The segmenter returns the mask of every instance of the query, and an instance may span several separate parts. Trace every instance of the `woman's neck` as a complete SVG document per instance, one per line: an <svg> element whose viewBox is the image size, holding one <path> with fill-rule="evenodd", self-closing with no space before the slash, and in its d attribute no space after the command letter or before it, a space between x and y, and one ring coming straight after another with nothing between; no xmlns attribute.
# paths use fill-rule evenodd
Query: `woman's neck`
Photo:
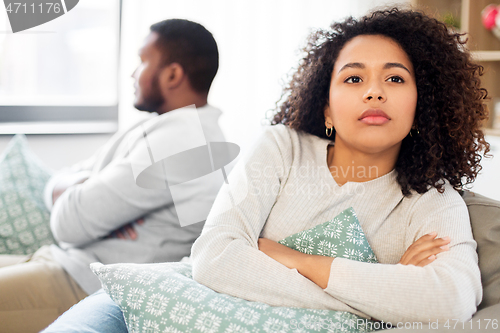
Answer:
<svg viewBox="0 0 500 333"><path fill-rule="evenodd" d="M380 153L364 153L359 151L355 151L345 146L340 140L328 148L327 161L331 174L338 185L341 186L348 182L364 182L372 180L382 176L390 172L394 169L400 149L400 145L394 148Z"/></svg>

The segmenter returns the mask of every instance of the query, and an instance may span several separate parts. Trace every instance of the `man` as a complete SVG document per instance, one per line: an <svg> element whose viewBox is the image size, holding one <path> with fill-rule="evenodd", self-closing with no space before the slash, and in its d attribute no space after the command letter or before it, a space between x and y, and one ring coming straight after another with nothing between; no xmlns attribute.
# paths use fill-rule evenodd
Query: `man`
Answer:
<svg viewBox="0 0 500 333"><path fill-rule="evenodd" d="M169 189L149 189L136 185L137 176L134 172L134 156L141 156L146 136L158 139L165 146L189 143L193 139L189 134L193 112L198 113L206 141L225 141L217 122L221 111L207 105L208 91L218 69L218 49L212 35L201 25L185 20L173 19L154 24L139 53L142 62L133 74L136 91L135 107L140 110L158 114L146 123L138 124L127 132L115 135L93 158L74 167L71 172L56 177L47 184L48 204L54 203L51 215L51 229L59 244L42 248L29 258L0 256L0 332L39 332L75 303L99 289L101 284L89 269L89 263L99 261L106 264L120 262L153 262L176 261L190 254L191 245L201 231L203 223L192 224L181 228L172 193ZM194 183L180 194L186 200L192 200L194 210L199 201L213 202L221 183L211 181ZM147 177L160 183L166 181L160 168L150 168L145 171ZM197 110L177 109L194 104Z"/></svg>

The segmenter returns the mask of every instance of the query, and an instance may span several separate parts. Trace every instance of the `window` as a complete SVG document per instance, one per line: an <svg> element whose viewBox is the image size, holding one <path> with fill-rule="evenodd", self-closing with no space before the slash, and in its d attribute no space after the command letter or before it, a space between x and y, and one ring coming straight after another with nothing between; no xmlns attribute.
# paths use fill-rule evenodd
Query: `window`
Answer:
<svg viewBox="0 0 500 333"><path fill-rule="evenodd" d="M7 13L1 8L0 17L0 45L0 133L93 133L114 132L117 128L118 106L118 79L120 20L121 4L120 0L80 0L74 8L54 20L28 30L12 33Z"/></svg>

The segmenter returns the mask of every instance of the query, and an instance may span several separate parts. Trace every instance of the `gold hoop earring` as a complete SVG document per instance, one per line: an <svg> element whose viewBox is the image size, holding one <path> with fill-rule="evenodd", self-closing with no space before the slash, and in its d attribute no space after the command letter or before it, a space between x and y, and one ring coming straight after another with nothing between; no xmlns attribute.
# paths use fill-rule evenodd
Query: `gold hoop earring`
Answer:
<svg viewBox="0 0 500 333"><path fill-rule="evenodd" d="M326 133L327 137L331 137L331 136L333 132L333 126L330 128L326 128Z"/></svg>

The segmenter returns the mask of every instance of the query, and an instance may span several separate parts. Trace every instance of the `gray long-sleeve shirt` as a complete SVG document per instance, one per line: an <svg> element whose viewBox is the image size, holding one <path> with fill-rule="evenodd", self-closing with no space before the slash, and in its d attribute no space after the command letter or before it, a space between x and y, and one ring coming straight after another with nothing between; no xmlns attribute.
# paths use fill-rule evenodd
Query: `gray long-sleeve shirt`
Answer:
<svg viewBox="0 0 500 333"><path fill-rule="evenodd" d="M338 187L327 165L327 147L331 142L306 133L298 132L280 124L267 129L255 146L234 168L229 178L229 184L222 187L211 211L201 235L195 242L192 249L193 275L195 280L217 291L253 301L264 302L271 305L348 311L363 316L391 322L422 321L448 319L467 320L473 315L482 297L480 274L477 262L476 244L473 238L466 206L458 193L447 183L442 194L433 188L421 195L416 193L409 197L403 196L394 171L367 182L360 183L350 182ZM325 290L298 273L296 269L289 269L258 250L257 239L263 237L276 241L330 220L348 207L353 207L379 263L366 263L340 258L333 259L328 286ZM420 237L435 230L439 237L450 236L450 251L439 254L434 262L424 267L397 264L408 247ZM338 170L338 172L371 172L367 170Z"/></svg>
<svg viewBox="0 0 500 333"><path fill-rule="evenodd" d="M190 254L191 245L201 232L203 222L181 227L171 190L143 188L136 185L132 164L142 163L136 159L149 156L144 141L143 132L148 131L147 136L150 144L165 147L175 151L181 147L192 148L200 145L193 137L191 117L196 110L180 109L157 116L138 124L124 133L117 134L94 156L86 162L80 164L71 171L88 171L90 176L86 182L68 188L55 203L51 213L51 229L60 246L52 245L52 255L78 283L89 294L100 288L100 284L89 268L89 263L98 261L105 264L123 262L147 263L152 262L177 261ZM176 193L178 201L190 202L193 210L204 209L199 205L211 205L223 181L221 175L219 180L214 178L194 180L181 190ZM207 142L224 141L223 134L217 122L221 112L210 106L197 108L204 134L196 133L198 138L204 135ZM144 225L134 224L138 237L134 240L127 240L105 237L113 231L140 218L144 218ZM163 170L159 168L152 168L145 171L151 184L165 184Z"/></svg>

